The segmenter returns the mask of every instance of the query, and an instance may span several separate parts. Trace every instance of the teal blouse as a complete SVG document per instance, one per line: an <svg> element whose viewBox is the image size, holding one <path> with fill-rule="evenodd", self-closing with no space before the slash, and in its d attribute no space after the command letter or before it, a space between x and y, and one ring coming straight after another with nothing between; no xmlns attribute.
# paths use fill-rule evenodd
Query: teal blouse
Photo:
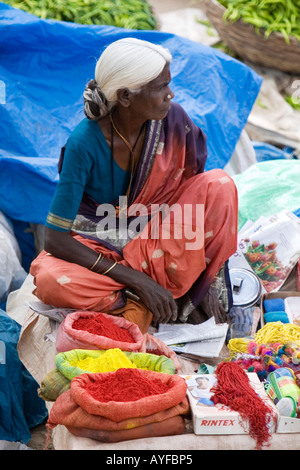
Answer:
<svg viewBox="0 0 300 470"><path fill-rule="evenodd" d="M85 118L79 124L72 133L69 138L66 145L61 173L47 218L45 225L56 230L63 231L70 231L76 216L84 193L86 193L94 199L99 204L109 203L115 200L121 195L125 195L130 179L130 173L122 169L112 158L111 150L97 122Z"/></svg>

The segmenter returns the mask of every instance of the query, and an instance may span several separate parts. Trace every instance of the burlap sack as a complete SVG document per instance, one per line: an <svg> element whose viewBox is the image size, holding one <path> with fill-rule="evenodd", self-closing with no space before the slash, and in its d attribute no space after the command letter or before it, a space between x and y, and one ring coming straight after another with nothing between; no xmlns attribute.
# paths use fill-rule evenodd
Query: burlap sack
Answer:
<svg viewBox="0 0 300 470"><path fill-rule="evenodd" d="M129 352L114 348L115 349L103 350L95 350L75 349L70 351L62 352L56 355L55 361L57 369L66 377L71 380L75 377L84 373L97 372L109 372L122 367L135 367L140 369L151 370L168 374L175 374L175 368L172 360L164 356L158 356L154 354ZM99 370L92 369L88 369L88 363L86 369L82 369L78 364L82 361L91 360L91 361L103 358L109 353L112 353L109 355L110 363L106 368L99 361ZM112 360L114 351L123 354L127 361L121 361L120 354L116 356L115 362ZM110 369L104 370L110 367Z"/></svg>
<svg viewBox="0 0 300 470"><path fill-rule="evenodd" d="M86 386L92 383L96 383L109 377L113 374L117 374L121 369L119 371L96 374L83 374L74 378L71 382L71 394L74 401L82 408L90 414L99 415L103 416L112 420L118 422L131 417L140 416L147 416L152 414L169 408L182 402L186 395L187 386L184 378L177 375L171 375L152 371L136 369L135 372L139 372L141 379L144 377L150 380L158 380L169 386L167 392L155 395L151 395L134 401L127 401L123 402L117 401L102 402L93 398L86 390Z"/></svg>
<svg viewBox="0 0 300 470"><path fill-rule="evenodd" d="M178 415L185 416L189 414L189 403L187 397L180 403L172 407L147 416L140 416L128 418L118 422L113 421L100 415L93 415L88 413L75 403L72 397L70 389L59 396L53 405L50 412L47 424L51 429L58 425L63 425L67 427L86 429L90 429L106 431L117 431L135 428L152 423L159 423Z"/></svg>
<svg viewBox="0 0 300 470"><path fill-rule="evenodd" d="M46 401L55 401L64 391L69 390L70 386L70 380L66 377L56 368L48 372L42 381L39 389L38 390L38 396Z"/></svg>
<svg viewBox="0 0 300 470"><path fill-rule="evenodd" d="M183 434L185 431L185 425L184 420L181 416L177 416L158 423L152 423L131 429L116 431L108 431L70 427L66 427L73 435L93 439L102 442L113 443L135 439L141 439Z"/></svg>

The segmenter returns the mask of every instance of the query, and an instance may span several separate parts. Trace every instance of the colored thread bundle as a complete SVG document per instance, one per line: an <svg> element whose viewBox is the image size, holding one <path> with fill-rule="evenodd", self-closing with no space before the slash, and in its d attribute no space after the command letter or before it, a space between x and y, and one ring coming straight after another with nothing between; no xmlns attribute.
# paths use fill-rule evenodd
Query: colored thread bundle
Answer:
<svg viewBox="0 0 300 470"><path fill-rule="evenodd" d="M272 311L274 312L269 312L264 314L264 317L265 323L280 321L283 323L289 323L289 319L287 314L283 311Z"/></svg>
<svg viewBox="0 0 300 470"><path fill-rule="evenodd" d="M281 321L283 323L289 323L289 319L287 314L285 310L285 303L283 298L275 298L273 299L265 299L263 302L264 307L265 311L264 317L265 323Z"/></svg>
<svg viewBox="0 0 300 470"><path fill-rule="evenodd" d="M277 343L266 345L259 345L253 341L248 343L247 352L238 354L235 359L232 359L234 362L249 372L256 372L261 381L265 379L269 373L281 367L297 368L297 365L300 364L300 349L295 343L287 343L285 344Z"/></svg>
<svg viewBox="0 0 300 470"><path fill-rule="evenodd" d="M266 312L272 312L281 311L285 311L285 306L283 298L276 298L272 299L266 299L263 301L263 305Z"/></svg>
<svg viewBox="0 0 300 470"><path fill-rule="evenodd" d="M243 420L249 423L249 433L252 438L256 440L256 446L259 449L268 444L271 437L269 425L272 415L272 410L268 407L266 403L255 391L251 385L248 377L245 371L234 362L223 362L217 366L215 373L217 377L217 385L212 388L213 395L211 399L215 404L220 403L230 407L234 411L238 412Z"/></svg>
<svg viewBox="0 0 300 470"><path fill-rule="evenodd" d="M106 372L115 371L121 368L136 368L136 365L131 362L124 353L118 347L113 349L107 350L104 354L98 357L87 357L83 359L74 360L70 363L72 366L77 367L84 371L100 373L101 372Z"/></svg>
<svg viewBox="0 0 300 470"><path fill-rule="evenodd" d="M282 344L290 342L293 342L300 346L300 327L296 325L292 324L284 324L280 322L267 323L262 329L259 329L255 336L255 341L259 344L263 344L274 343L278 342Z"/></svg>
<svg viewBox="0 0 300 470"><path fill-rule="evenodd" d="M244 369L250 372L256 372L261 381L267 377L268 373L273 371L280 367L287 366L295 368L300 364L300 327L293 324L283 324L279 322L267 324L256 333L254 341L241 338L233 339L229 341L228 345L231 355L229 361L233 361Z"/></svg>
<svg viewBox="0 0 300 470"><path fill-rule="evenodd" d="M271 322L273 323L268 323L255 334L254 341L257 344L271 344L278 343L283 344L290 343L294 343L298 346L300 346L300 327L296 325L292 324L284 324L281 322ZM248 345L251 340L249 340L242 338L233 338L228 342L228 347L233 357L234 356L239 353L244 353L248 352Z"/></svg>

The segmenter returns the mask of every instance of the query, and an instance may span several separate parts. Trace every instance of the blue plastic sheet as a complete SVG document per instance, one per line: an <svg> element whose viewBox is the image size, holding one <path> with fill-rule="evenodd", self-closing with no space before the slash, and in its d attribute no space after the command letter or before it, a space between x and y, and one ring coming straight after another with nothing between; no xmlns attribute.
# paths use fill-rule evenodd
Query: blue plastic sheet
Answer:
<svg viewBox="0 0 300 470"><path fill-rule="evenodd" d="M95 64L102 51L109 43L126 36L138 37L167 47L173 55L172 72L172 88L175 93L175 100L181 104L195 122L208 136L208 156L207 169L224 167L232 153L259 91L262 80L255 72L242 63L214 49L172 34L155 31L135 31L106 26L89 26L41 19L0 2L0 131L1 135L0 152L0 209L10 218L26 222L44 223L57 181L57 165L60 149L73 129L83 116L83 104L82 95L86 82L93 77Z"/></svg>
<svg viewBox="0 0 300 470"><path fill-rule="evenodd" d="M256 154L257 162L260 162L272 160L288 159L292 158L293 153L293 149L286 148L282 149L267 143L263 142L251 141Z"/></svg>
<svg viewBox="0 0 300 470"><path fill-rule="evenodd" d="M13 320L2 310L0 310L0 440L27 443L31 437L30 429L45 421L48 415L45 403L37 394L38 384L23 365L18 356L17 347L21 326Z"/></svg>

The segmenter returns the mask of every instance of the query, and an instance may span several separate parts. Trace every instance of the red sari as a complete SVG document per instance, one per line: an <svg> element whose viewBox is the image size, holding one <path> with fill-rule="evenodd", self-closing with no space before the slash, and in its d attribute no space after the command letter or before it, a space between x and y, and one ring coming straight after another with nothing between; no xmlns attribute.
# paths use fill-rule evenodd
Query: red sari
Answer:
<svg viewBox="0 0 300 470"><path fill-rule="evenodd" d="M99 206L85 196L73 226L73 236L82 243L107 257L148 275L171 292L176 300L185 297L190 310L194 309L201 301L221 267L236 250L238 206L236 187L231 178L221 169L204 172L206 157L206 138L202 131L194 124L179 105L173 104L166 118L162 121L149 121L144 147L129 198L127 212L127 228L135 227L141 218L137 208L141 206L145 221L140 232L133 237L127 233L127 237L120 246L119 241L105 236L97 228L102 219L99 215ZM42 251L32 264L30 273L34 276L36 287L35 294L45 303L53 306L124 314L126 300L123 286L107 276L97 274L84 267L62 260ZM145 313L147 319L143 328L147 330L152 316ZM160 210L165 204L170 213ZM132 318L139 317L141 313L135 312Z"/></svg>

